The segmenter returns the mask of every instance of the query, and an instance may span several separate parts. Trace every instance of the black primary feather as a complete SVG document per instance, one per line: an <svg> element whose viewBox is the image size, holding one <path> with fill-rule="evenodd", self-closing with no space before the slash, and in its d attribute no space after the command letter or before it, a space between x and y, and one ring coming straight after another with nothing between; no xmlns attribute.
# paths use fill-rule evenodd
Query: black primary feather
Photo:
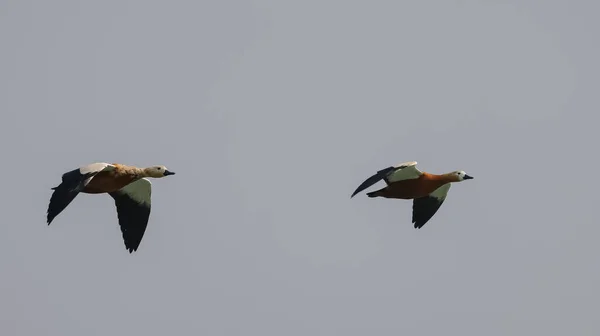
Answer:
<svg viewBox="0 0 600 336"><path fill-rule="evenodd" d="M62 184L50 189L54 190L50 200L47 212L47 224L50 225L54 218L64 210L74 199L83 188L85 180L94 174L81 174L79 168L62 174Z"/></svg>
<svg viewBox="0 0 600 336"><path fill-rule="evenodd" d="M121 193L117 191L117 192L108 193L114 198L117 211L118 219L126 249L131 253L137 250L140 244L146 229L150 214L151 209L149 204L144 204L137 202L124 193Z"/></svg>
<svg viewBox="0 0 600 336"><path fill-rule="evenodd" d="M422 227L429 221L442 205L444 201L434 197L430 196L424 196L426 197L417 198L413 200L413 204L412 223L414 223L414 228L420 229Z"/></svg>
<svg viewBox="0 0 600 336"><path fill-rule="evenodd" d="M368 188L381 180L385 180L388 185L387 177L389 173L390 173L397 169L394 167L389 167L379 171L375 174L364 181L354 192L351 196L351 198L357 194L358 193Z"/></svg>

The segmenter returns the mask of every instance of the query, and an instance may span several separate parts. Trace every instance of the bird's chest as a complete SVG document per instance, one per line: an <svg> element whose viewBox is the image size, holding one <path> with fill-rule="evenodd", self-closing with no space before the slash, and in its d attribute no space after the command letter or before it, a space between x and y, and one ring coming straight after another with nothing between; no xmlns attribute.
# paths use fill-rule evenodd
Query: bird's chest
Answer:
<svg viewBox="0 0 600 336"><path fill-rule="evenodd" d="M445 183L445 181L436 180L420 177L421 178L405 180L395 182L388 186L388 193L389 197L393 198L406 199L411 199L423 197L428 195Z"/></svg>
<svg viewBox="0 0 600 336"><path fill-rule="evenodd" d="M129 184L140 178L136 175L130 174L116 174L113 172L101 172L92 178L90 182L86 186L83 191L85 193L108 193L113 192L119 190Z"/></svg>

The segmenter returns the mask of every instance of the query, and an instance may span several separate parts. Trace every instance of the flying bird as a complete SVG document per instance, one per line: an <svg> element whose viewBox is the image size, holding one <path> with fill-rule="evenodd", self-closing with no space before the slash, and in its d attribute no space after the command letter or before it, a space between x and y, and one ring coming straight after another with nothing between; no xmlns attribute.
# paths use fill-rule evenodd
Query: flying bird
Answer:
<svg viewBox="0 0 600 336"><path fill-rule="evenodd" d="M53 188L47 212L47 221L48 225L70 204L79 193L96 194L108 193L114 200L119 224L126 249L131 253L137 250L139 246L146 229L151 209L151 183L148 178L159 178L176 174L163 166L157 166L141 168L119 164L101 163L87 165L63 174L61 184Z"/></svg>
<svg viewBox="0 0 600 336"><path fill-rule="evenodd" d="M413 199L412 214L412 223L414 223L414 227L419 229L427 223L439 209L445 200L448 192L452 183L472 179L474 179L463 171L456 171L439 175L420 171L416 166L418 162L412 161L389 167L378 171L377 173L366 180L355 190L351 197L368 188L383 179L387 185L383 188L366 194L369 198L380 197L394 199Z"/></svg>

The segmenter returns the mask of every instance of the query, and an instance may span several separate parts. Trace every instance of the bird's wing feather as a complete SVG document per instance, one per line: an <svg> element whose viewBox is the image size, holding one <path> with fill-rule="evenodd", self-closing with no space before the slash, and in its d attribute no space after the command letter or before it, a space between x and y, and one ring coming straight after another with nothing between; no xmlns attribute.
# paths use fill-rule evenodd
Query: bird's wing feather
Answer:
<svg viewBox="0 0 600 336"><path fill-rule="evenodd" d="M101 163L95 163L88 165L80 167L79 170L82 174L96 174L102 171L111 171L115 169L115 166L111 164L107 163L99 162Z"/></svg>
<svg viewBox="0 0 600 336"><path fill-rule="evenodd" d="M129 184L116 192L108 193L114 198L119 222L125 246L130 253L137 250L140 244L145 232L149 218L151 209L151 183L146 177Z"/></svg>
<svg viewBox="0 0 600 336"><path fill-rule="evenodd" d="M70 171L63 174L61 184L53 188L54 192L51 196L47 212L47 224L49 225L53 220L59 214L70 204L79 193L89 182L95 175L102 171L109 171L115 168L113 165L106 163L93 163Z"/></svg>
<svg viewBox="0 0 600 336"><path fill-rule="evenodd" d="M419 198L414 198L413 203L412 222L415 228L420 228L426 224L435 214L441 206L445 200L448 192L451 186L451 183L446 183L437 189L427 196Z"/></svg>
<svg viewBox="0 0 600 336"><path fill-rule="evenodd" d="M412 161L414 162L409 162L403 163L397 166L397 168L386 177L386 181L388 184L399 181L411 179L415 179L420 177L422 173L416 166L418 162Z"/></svg>
<svg viewBox="0 0 600 336"><path fill-rule="evenodd" d="M384 169L380 170L375 174L367 179L362 183L357 188L351 196L351 198L360 192L370 187L379 181L384 180L388 184L399 181L409 179L413 179L417 178L422 174L416 167L417 162L413 161L403 163L396 166L391 166Z"/></svg>

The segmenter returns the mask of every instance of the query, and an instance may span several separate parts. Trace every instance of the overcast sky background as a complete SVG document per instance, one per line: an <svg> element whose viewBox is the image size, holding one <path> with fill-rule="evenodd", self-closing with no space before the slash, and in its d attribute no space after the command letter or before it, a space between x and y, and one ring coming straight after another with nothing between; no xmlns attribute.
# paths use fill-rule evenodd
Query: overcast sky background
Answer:
<svg viewBox="0 0 600 336"><path fill-rule="evenodd" d="M597 188L600 57L598 3L590 1L351 1L347 0L115 1L5 1L0 1L0 143L3 159L2 224L0 228L0 335L290 335L599 335L600 327L598 192ZM47 228L45 216L51 190L64 172L98 160L144 166L164 164L178 175L153 181L153 207L149 225L138 251L130 255L124 248L112 198L106 195L81 195ZM348 196L364 179L383 167L415 159L422 170L437 174L462 169L476 179L454 185L439 212L419 231L411 225L411 202Z"/></svg>

